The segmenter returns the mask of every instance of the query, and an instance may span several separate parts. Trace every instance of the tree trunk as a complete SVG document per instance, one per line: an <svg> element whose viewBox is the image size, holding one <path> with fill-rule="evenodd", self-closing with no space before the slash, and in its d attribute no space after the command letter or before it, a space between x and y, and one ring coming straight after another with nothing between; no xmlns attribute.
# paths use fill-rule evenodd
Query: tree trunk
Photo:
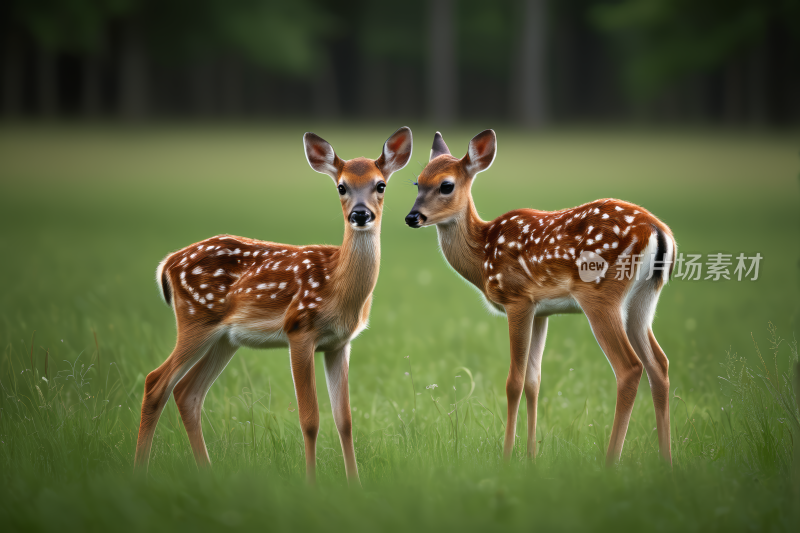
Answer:
<svg viewBox="0 0 800 533"><path fill-rule="evenodd" d="M23 49L21 41L17 32L10 30L6 32L3 54L2 87L3 93L3 115L8 118L13 118L19 116L22 112L23 68Z"/></svg>
<svg viewBox="0 0 800 533"><path fill-rule="evenodd" d="M421 91L420 72L412 65L400 64L392 75L389 82L395 89L395 96L393 100L392 108L391 112L397 116L406 117L419 117L424 115L425 111L423 103L424 97L423 91Z"/></svg>
<svg viewBox="0 0 800 533"><path fill-rule="evenodd" d="M453 122L457 118L458 102L458 87L455 42L455 17L453 0L431 0L430 5L428 66L428 101L430 117L438 124L445 124Z"/></svg>
<svg viewBox="0 0 800 533"><path fill-rule="evenodd" d="M340 113L339 97L337 87L337 82L332 60L329 55L325 55L320 66L315 80L313 86L313 107L314 113L317 117L329 119L338 117Z"/></svg>
<svg viewBox="0 0 800 533"><path fill-rule="evenodd" d="M730 125L735 125L741 122L743 115L743 110L745 98L744 92L745 82L743 74L742 62L738 56L730 59L725 68L723 92L724 97L723 118L724 122Z"/></svg>
<svg viewBox="0 0 800 533"><path fill-rule="evenodd" d="M539 128L547 123L547 107L546 36L547 0L524 0L523 4L522 25L522 32L519 55L518 75L518 87L516 119L526 127Z"/></svg>
<svg viewBox="0 0 800 533"><path fill-rule="evenodd" d="M37 66L37 74L36 78L37 88L37 105L40 116L47 118L52 118L57 114L58 108L58 93L57 70L56 57L53 52L44 48L38 49Z"/></svg>
<svg viewBox="0 0 800 533"><path fill-rule="evenodd" d="M268 72L262 67L255 67L252 72L248 89L248 101L247 105L248 111L260 117L268 117L274 113L273 103L275 99L275 91L273 85L273 81Z"/></svg>
<svg viewBox="0 0 800 533"><path fill-rule="evenodd" d="M119 89L119 111L123 118L130 120L138 120L146 117L149 111L149 75L145 47L140 30L136 22L130 22L123 27L120 54Z"/></svg>
<svg viewBox="0 0 800 533"><path fill-rule="evenodd" d="M384 118L389 114L390 88L389 78L390 68L385 59L370 59L362 57L361 79L359 89L361 93L359 100L360 114L365 118L369 119Z"/></svg>
<svg viewBox="0 0 800 533"><path fill-rule="evenodd" d="M223 59L221 66L221 79L220 96L222 112L226 117L235 118L240 118L244 113L245 106L244 99L244 77L243 66L240 58L234 56L230 56Z"/></svg>
<svg viewBox="0 0 800 533"><path fill-rule="evenodd" d="M214 64L208 61L202 61L191 66L188 75L189 83L188 96L191 103L191 112L195 117L208 118L215 114L216 106L216 92L217 72Z"/></svg>
<svg viewBox="0 0 800 533"><path fill-rule="evenodd" d="M84 56L83 61L81 106L82 112L85 117L92 118L96 117L101 113L102 105L102 62L99 54L89 53Z"/></svg>
<svg viewBox="0 0 800 533"><path fill-rule="evenodd" d="M768 115L766 101L766 96L768 93L768 68L769 57L766 52L766 44L760 44L750 52L747 61L747 95L748 121L754 126L762 126L766 124Z"/></svg>

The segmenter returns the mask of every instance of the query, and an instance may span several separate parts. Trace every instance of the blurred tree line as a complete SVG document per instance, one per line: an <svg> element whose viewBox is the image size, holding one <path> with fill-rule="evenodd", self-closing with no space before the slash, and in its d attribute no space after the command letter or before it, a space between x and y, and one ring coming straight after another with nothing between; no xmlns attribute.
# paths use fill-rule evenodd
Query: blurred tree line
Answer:
<svg viewBox="0 0 800 533"><path fill-rule="evenodd" d="M131 120L152 117L428 117L440 123L491 118L537 127L552 122L640 119L763 124L797 124L800 114L800 0L407 0L403 3L358 0L5 0L0 7L3 117L120 116Z"/></svg>

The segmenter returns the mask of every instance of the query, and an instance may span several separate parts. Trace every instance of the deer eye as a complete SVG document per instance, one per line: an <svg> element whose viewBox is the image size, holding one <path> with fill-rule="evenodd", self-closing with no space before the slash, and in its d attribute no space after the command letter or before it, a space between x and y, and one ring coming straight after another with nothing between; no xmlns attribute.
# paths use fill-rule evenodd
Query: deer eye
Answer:
<svg viewBox="0 0 800 533"><path fill-rule="evenodd" d="M339 184L337 188L340 195L345 195L346 193L346 189L343 185Z"/></svg>
<svg viewBox="0 0 800 533"><path fill-rule="evenodd" d="M441 184L440 188L440 192L443 194L449 194L453 192L454 188L454 184L451 182L446 181Z"/></svg>
<svg viewBox="0 0 800 533"><path fill-rule="evenodd" d="M385 191L386 185L384 182L380 182L377 186L377 191L378 193L382 193Z"/></svg>

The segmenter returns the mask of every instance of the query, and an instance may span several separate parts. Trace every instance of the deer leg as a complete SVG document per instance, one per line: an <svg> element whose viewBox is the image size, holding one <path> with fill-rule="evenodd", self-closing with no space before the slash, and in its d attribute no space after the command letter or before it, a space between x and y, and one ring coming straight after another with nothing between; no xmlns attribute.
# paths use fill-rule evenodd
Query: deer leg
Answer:
<svg viewBox="0 0 800 533"><path fill-rule="evenodd" d="M349 397L348 379L350 351L350 346L348 342L342 349L325 353L324 365L329 395L335 423L340 437L347 478L352 485L360 485L352 435L352 421Z"/></svg>
<svg viewBox="0 0 800 533"><path fill-rule="evenodd" d="M609 307L605 301L594 305L589 302L579 302L590 323L595 337L610 363L615 374L617 383L617 396L614 420L606 460L607 466L611 466L619 461L643 369L643 366L627 337L619 308Z"/></svg>
<svg viewBox="0 0 800 533"><path fill-rule="evenodd" d="M198 466L210 466L210 460L204 440L202 430L201 419L203 403L209 389L231 360L237 349L224 340L219 340L207 353L184 377L174 388L173 395L187 433Z"/></svg>
<svg viewBox="0 0 800 533"><path fill-rule="evenodd" d="M669 382L668 371L669 363L667 357L656 340L651 328L648 328L647 334L650 348L653 359L646 359L645 363L648 376L650 382L656 415L657 429L659 441L659 449L662 457L672 466L671 452L669 397Z"/></svg>
<svg viewBox="0 0 800 533"><path fill-rule="evenodd" d="M548 321L548 317L534 317L527 369L525 376L525 385L524 389L527 402L527 428L528 432L527 439L527 457L533 460L537 454L536 433L538 397L541 379L541 362L546 338Z"/></svg>
<svg viewBox="0 0 800 533"><path fill-rule="evenodd" d="M173 389L183 377L207 351L210 342L208 337L196 338L179 336L175 349L165 362L146 376L139 431L134 464L135 469L147 470L150 452L157 423Z"/></svg>
<svg viewBox="0 0 800 533"><path fill-rule="evenodd" d="M530 346L534 316L532 305L506 307L509 326L510 348L511 359L509 374L506 385L507 400L508 404L507 419L504 446L504 459L510 459L514 444L518 411L524 384Z"/></svg>
<svg viewBox="0 0 800 533"><path fill-rule="evenodd" d="M648 286L634 293L630 299L626 326L628 339L645 368L650 386L654 405L659 443L659 450L662 457L671 465L671 452L669 414L669 396L668 359L658 344L652 332L651 325L658 297L658 291L654 292Z"/></svg>
<svg viewBox="0 0 800 533"><path fill-rule="evenodd" d="M305 447L307 480L313 484L316 480L316 443L319 427L319 412L316 389L314 365L314 353L315 347L313 341L307 338L299 336L289 339L291 367L296 395L300 424L304 439Z"/></svg>

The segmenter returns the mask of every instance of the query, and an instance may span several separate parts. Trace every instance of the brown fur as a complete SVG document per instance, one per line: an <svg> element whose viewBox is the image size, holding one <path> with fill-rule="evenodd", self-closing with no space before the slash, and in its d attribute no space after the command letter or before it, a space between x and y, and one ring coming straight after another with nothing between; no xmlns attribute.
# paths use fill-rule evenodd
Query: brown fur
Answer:
<svg viewBox="0 0 800 533"><path fill-rule="evenodd" d="M380 228L384 194L377 186L388 180L392 173L406 164L411 155L411 131L402 127L388 140L378 161L361 158L342 162L325 141L315 135L305 134L306 154L313 169L331 175L336 185L347 189L344 195L338 193L346 223L342 246L295 246L226 235L212 237L171 254L159 265L159 282L176 315L178 334L175 349L166 361L146 377L135 463L137 468L146 468L158 419L172 391L199 466L210 464L201 429L201 409L206 393L241 345L259 348L289 347L300 422L305 444L307 476L311 482L315 479L315 450L319 419L314 370L314 352L324 352L326 374L334 417L340 437L347 476L353 484L359 484L354 449L348 387L350 341L366 327L380 264ZM363 225L348 221L354 209L368 209L374 218Z"/></svg>
<svg viewBox="0 0 800 533"><path fill-rule="evenodd" d="M645 209L621 200L603 199L573 208L552 212L524 209L509 212L492 221L481 221L473 203L471 188L475 175L491 166L495 152L495 133L487 130L474 138L463 159L452 157L438 134L434 143L443 153L431 160L418 178L419 194L409 217L418 216L422 226L436 225L442 250L447 260L457 272L480 290L490 305L508 316L511 351L511 365L507 382L508 416L504 453L509 458L513 447L518 409L523 388L528 400L528 456L536 455L535 431L541 364L548 315L561 312L584 312L617 377L617 406L607 457L609 465L619 460L635 396L643 370L647 371L653 393L661 455L671 463L669 424L667 359L653 336L648 317L664 281L664 271L656 270L653 279L645 284L634 277L626 278L624 268L616 264L618 259L643 253L659 230L671 247L671 260L676 252L676 244L669 228ZM607 261L610 268L599 282L586 282L580 278L577 260L582 252L595 253ZM441 193L441 184L447 181L455 185L452 194Z"/></svg>

